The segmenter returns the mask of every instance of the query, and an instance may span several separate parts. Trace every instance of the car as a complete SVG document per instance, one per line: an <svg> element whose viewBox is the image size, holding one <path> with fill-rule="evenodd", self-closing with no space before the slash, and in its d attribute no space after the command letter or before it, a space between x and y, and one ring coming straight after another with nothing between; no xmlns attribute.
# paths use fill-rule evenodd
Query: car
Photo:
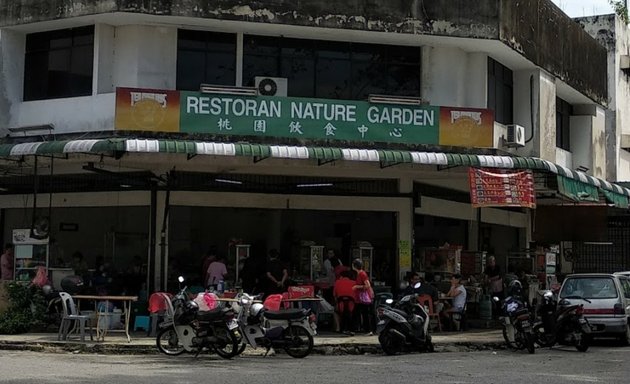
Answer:
<svg viewBox="0 0 630 384"><path fill-rule="evenodd" d="M622 272L616 272L613 274L618 275L625 276L630 278L630 271L624 271Z"/></svg>
<svg viewBox="0 0 630 384"><path fill-rule="evenodd" d="M588 320L591 327L592 336L607 336L612 335L617 337L626 345L630 345L630 277L618 274L587 273L568 275L563 282L559 295L559 306L584 304L584 317Z"/></svg>

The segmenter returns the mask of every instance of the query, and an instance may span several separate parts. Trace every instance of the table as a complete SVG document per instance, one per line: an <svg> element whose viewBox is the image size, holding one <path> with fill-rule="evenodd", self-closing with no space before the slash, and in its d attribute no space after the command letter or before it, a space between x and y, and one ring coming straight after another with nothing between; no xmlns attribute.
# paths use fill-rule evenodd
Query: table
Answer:
<svg viewBox="0 0 630 384"><path fill-rule="evenodd" d="M138 300L138 296L110 296L88 295L73 295L72 297L80 302L80 300L90 300L95 302L95 312L97 315L97 328L96 326L97 342L100 338L103 342L108 330L106 325L102 331L98 325L101 317L106 318L112 316L112 312L99 311L98 306L99 302L105 302L105 307L109 309L109 302L122 302L123 307L121 315L121 319L125 318L123 322L125 335L126 335L129 343L131 341L129 333L129 326L131 311L131 303ZM78 305L79 309L80 305Z"/></svg>

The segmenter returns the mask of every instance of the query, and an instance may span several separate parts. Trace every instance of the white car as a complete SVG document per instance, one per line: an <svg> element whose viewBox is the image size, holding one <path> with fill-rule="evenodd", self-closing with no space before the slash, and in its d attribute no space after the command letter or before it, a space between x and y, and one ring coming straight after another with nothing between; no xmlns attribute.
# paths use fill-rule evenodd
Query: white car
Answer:
<svg viewBox="0 0 630 384"><path fill-rule="evenodd" d="M586 273L588 274L573 274L566 277L559 294L559 306L582 304L584 309L583 314L591 326L591 332L592 336L605 335L612 335L618 337L626 344L630 344L630 277L619 274Z"/></svg>

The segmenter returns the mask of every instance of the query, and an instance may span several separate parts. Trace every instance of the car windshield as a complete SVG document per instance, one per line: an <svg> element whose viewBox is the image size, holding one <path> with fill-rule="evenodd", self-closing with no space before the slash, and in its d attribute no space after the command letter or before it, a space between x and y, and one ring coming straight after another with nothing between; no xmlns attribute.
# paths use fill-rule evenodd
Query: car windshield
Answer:
<svg viewBox="0 0 630 384"><path fill-rule="evenodd" d="M608 299L617 298L617 292L613 279L606 277L586 277L582 278L569 278L564 284L560 293L560 298L569 298L572 296L576 296L588 299Z"/></svg>

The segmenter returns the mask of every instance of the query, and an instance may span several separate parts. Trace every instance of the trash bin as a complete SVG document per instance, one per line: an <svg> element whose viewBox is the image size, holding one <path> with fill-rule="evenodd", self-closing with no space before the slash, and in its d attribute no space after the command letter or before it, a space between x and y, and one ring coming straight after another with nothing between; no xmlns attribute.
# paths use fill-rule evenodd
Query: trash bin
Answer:
<svg viewBox="0 0 630 384"><path fill-rule="evenodd" d="M492 301L490 295L482 295L480 296L479 305L479 313L480 319L485 320L491 320L492 318Z"/></svg>

